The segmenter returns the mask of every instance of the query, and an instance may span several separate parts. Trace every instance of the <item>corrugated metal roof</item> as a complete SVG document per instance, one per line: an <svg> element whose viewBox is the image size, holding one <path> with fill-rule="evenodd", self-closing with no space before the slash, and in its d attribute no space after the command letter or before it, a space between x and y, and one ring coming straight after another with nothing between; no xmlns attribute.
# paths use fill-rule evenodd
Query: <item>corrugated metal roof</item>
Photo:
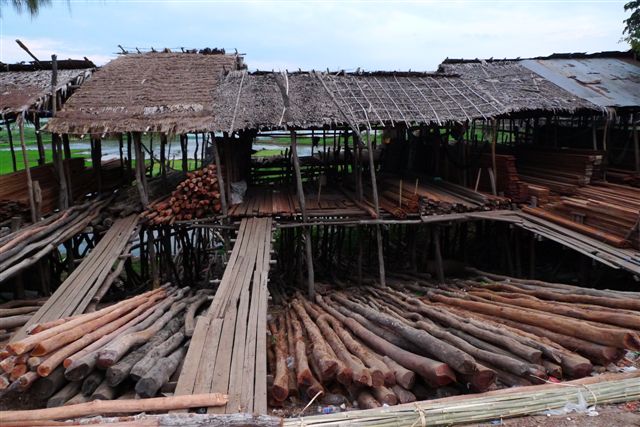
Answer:
<svg viewBox="0 0 640 427"><path fill-rule="evenodd" d="M519 63L555 84L577 96L587 100L601 107L640 107L640 63L632 60L613 58L586 58L582 59L533 59L523 60Z"/></svg>

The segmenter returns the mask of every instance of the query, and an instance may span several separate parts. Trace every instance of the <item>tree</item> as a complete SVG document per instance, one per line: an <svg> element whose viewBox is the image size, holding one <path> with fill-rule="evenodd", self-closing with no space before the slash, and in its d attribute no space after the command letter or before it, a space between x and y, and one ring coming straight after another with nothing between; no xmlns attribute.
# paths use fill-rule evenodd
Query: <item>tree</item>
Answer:
<svg viewBox="0 0 640 427"><path fill-rule="evenodd" d="M623 21L626 25L623 31L623 40L629 43L634 51L638 54L640 54L640 0L634 0L626 3L624 6L624 11L631 11L631 14L629 18Z"/></svg>
<svg viewBox="0 0 640 427"><path fill-rule="evenodd" d="M0 6L11 4L18 13L26 12L33 17L37 15L41 7L50 5L52 0L0 0Z"/></svg>

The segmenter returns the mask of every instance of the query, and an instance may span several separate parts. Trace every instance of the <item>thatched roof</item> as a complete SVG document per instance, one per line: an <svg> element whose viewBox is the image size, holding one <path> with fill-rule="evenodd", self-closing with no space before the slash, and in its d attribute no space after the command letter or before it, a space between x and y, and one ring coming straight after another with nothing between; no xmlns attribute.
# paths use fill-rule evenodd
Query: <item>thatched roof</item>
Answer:
<svg viewBox="0 0 640 427"><path fill-rule="evenodd" d="M229 73L216 91L214 113L217 130L263 129L291 127L305 128L336 124L362 127L402 123L409 126L503 116L520 112L543 112L572 113L582 110L594 111L598 108L587 101L574 96L518 64L505 62L492 67L479 62L475 64L446 65L437 73L387 72L365 73L329 73L309 72L287 73L248 73L244 71Z"/></svg>
<svg viewBox="0 0 640 427"><path fill-rule="evenodd" d="M29 71L0 71L0 115L14 115L26 111L51 110L51 87L52 71L33 69ZM56 90L63 101L72 90L91 76L93 68L85 68L83 69L58 69L57 74L57 83ZM0 70L7 70L4 66ZM14 68L25 68L23 67L10 67Z"/></svg>
<svg viewBox="0 0 640 427"><path fill-rule="evenodd" d="M93 78L79 90L47 125L47 130L52 132L77 134L119 132L155 132L176 133L213 131L213 92L224 73L238 68L239 58L237 55L189 53L151 52L149 53L123 55L110 62L94 74Z"/></svg>

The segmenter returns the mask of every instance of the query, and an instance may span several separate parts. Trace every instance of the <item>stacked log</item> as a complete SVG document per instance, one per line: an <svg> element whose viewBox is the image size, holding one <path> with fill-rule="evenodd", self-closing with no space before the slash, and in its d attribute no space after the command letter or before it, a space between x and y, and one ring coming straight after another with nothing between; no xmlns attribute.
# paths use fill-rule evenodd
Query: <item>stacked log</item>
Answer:
<svg viewBox="0 0 640 427"><path fill-rule="evenodd" d="M81 232L100 215L101 210L111 201L107 199L94 201L74 206L66 210L57 213L37 223L21 228L17 231L4 237L0 238L0 283L17 272L36 263L55 248L72 237Z"/></svg>
<svg viewBox="0 0 640 427"><path fill-rule="evenodd" d="M191 304L196 303L201 307L202 294L190 295L189 288L178 289L166 285L159 288L114 304L94 312L34 325L26 338L8 343L0 352L0 386L4 393L11 391L32 393L36 398L46 399L49 407L80 403L95 399L114 400L132 388L139 397L155 397L176 371L185 354L188 341L184 331L185 316Z"/></svg>
<svg viewBox="0 0 640 427"><path fill-rule="evenodd" d="M43 299L15 300L0 304L0 346L7 344L12 335L30 320L34 313L38 311L45 302L46 298Z"/></svg>
<svg viewBox="0 0 640 427"><path fill-rule="evenodd" d="M425 397L424 386L433 389L455 386L457 393L468 391L480 392L495 388L537 384L586 377L598 366L606 367L621 361L627 350L640 350L640 294L585 290L580 288L514 279L490 278L457 279L440 286L417 276L410 282L389 279L389 287L347 288L340 291L323 286L323 294L311 302L298 294L286 306L275 308L271 325L273 361L270 365L271 376L270 403L277 407L293 394L310 398L342 392L362 409L407 402ZM416 291L425 296L416 297Z"/></svg>
<svg viewBox="0 0 640 427"><path fill-rule="evenodd" d="M212 164L202 169L187 174L187 178L179 184L169 197L154 203L141 215L151 224L169 224L177 221L197 219L217 214L221 209L220 195L216 169L216 166Z"/></svg>

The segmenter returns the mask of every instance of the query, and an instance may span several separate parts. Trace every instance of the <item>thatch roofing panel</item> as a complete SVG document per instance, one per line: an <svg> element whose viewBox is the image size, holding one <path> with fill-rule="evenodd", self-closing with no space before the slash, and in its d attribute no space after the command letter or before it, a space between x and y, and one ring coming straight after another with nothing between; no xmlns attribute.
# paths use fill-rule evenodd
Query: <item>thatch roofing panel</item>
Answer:
<svg viewBox="0 0 640 427"><path fill-rule="evenodd" d="M26 110L36 110L49 107L51 92L51 84L52 72L48 70L37 70L33 71L14 71L0 72L0 114L17 114ZM57 71L57 82L56 91L60 91L64 97L69 87L78 85L91 76L93 69L62 69Z"/></svg>
<svg viewBox="0 0 640 427"><path fill-rule="evenodd" d="M171 133L201 132L213 130L213 92L224 73L236 69L237 59L236 55L212 54L152 52L150 53L124 55L108 63L68 101L64 108L48 123L47 130L58 133L72 133L76 134L118 132L143 132L147 131Z"/></svg>

